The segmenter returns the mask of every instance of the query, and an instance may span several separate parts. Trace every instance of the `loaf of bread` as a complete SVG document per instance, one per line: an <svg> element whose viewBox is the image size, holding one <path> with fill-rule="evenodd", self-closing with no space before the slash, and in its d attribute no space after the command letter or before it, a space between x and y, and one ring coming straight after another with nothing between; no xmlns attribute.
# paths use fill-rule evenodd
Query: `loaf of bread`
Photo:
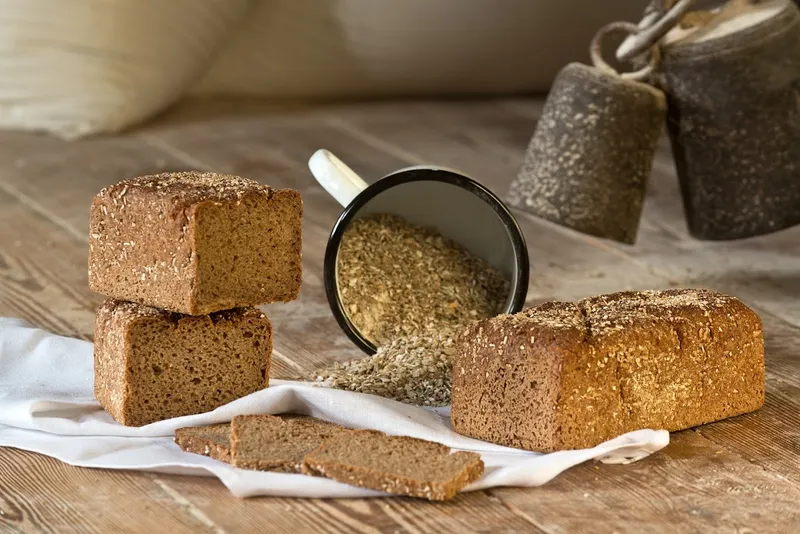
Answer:
<svg viewBox="0 0 800 534"><path fill-rule="evenodd" d="M181 172L134 178L103 189L93 200L90 219L89 287L103 295L185 314L200 315L237 307L255 306L272 302L294 300L299 292L301 281L301 228L302 202L298 192L290 189L277 190L240 177L213 173Z"/></svg>
<svg viewBox="0 0 800 534"><path fill-rule="evenodd" d="M205 412L268 386L272 344L272 329L269 319L256 308L233 309L203 316L189 316L172 313L129 302L109 299L99 308L96 319L94 361L95 395L100 404L119 423L130 426L139 426L174 417Z"/></svg>
<svg viewBox="0 0 800 534"><path fill-rule="evenodd" d="M626 432L644 428L677 431L759 409L763 405L765 388L764 349L761 319L738 299L703 289L625 292L584 299L578 303L550 302L513 315L504 315L472 324L459 339L454 360L452 402L452 422L454 429L462 434L508 446L544 452L591 447Z"/></svg>

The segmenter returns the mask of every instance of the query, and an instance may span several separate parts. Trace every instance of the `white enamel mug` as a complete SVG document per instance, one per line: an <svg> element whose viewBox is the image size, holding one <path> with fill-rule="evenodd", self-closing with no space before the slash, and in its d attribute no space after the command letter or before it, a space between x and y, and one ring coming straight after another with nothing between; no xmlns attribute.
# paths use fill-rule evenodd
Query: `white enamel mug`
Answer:
<svg viewBox="0 0 800 534"><path fill-rule="evenodd" d="M465 175L455 171L435 166L418 166L405 168L394 172L369 185L351 169L329 151L322 149L314 153L309 162L310 171L323 188L345 208L331 231L325 254L323 272L327 298L336 320L351 340L367 353L373 354L377 347L361 333L350 319L342 303L338 286L337 267L338 250L344 232L353 219L377 213L388 213L403 217L413 224L434 229L492 265L511 282L503 313L515 313L521 310L526 299L529 276L529 257L523 234L513 215L500 199L484 186Z"/></svg>

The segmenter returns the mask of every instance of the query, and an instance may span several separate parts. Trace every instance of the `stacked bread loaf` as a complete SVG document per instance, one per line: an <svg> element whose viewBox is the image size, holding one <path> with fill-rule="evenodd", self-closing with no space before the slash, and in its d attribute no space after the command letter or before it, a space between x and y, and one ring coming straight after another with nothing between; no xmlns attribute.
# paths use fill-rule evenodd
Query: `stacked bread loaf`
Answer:
<svg viewBox="0 0 800 534"><path fill-rule="evenodd" d="M110 298L98 310L95 333L95 395L102 406L121 424L139 426L167 418L204 412L268 386L273 332L268 317L253 306L296 299L301 285L301 229L302 201L298 192L289 189L277 190L240 177L213 173L181 172L139 177L103 189L92 202L90 227L89 288Z"/></svg>

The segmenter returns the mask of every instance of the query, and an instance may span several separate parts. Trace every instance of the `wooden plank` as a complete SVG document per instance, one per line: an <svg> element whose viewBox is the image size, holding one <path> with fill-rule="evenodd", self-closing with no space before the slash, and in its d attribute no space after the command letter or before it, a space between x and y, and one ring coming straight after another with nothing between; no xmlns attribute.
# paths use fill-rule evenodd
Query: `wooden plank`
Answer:
<svg viewBox="0 0 800 534"><path fill-rule="evenodd" d="M718 445L731 451L770 472L777 474L794 483L795 488L800 488L800 409L800 388L770 378L768 385L765 405L762 409L754 413L736 417L698 428L697 432Z"/></svg>
<svg viewBox="0 0 800 534"><path fill-rule="evenodd" d="M490 491L519 513L524 515L551 532L599 533L750 532L793 532L800 528L800 512L796 505L800 496L800 490L784 482L780 475L769 472L740 458L691 431L673 433L670 445L664 450L642 461L628 465L584 464L565 473L539 491L527 492L516 489L496 488Z"/></svg>
<svg viewBox="0 0 800 534"><path fill-rule="evenodd" d="M169 532L173 533L220 532L215 524L197 509L188 508L177 503L144 473L76 468L37 454L3 447L0 451L0 532L72 532L76 533L139 532Z"/></svg>
<svg viewBox="0 0 800 534"><path fill-rule="evenodd" d="M86 252L84 245L39 214L34 212L0 189L0 228L4 229L0 236L0 315L19 317L59 334L91 339L94 323L94 308L103 298L88 291L87 283Z"/></svg>
<svg viewBox="0 0 800 534"><path fill-rule="evenodd" d="M225 530L257 531L263 527L265 516L270 518L270 532L280 533L313 532L357 532L367 534L389 532L425 533L518 532L543 532L524 518L514 515L499 501L490 499L482 492L463 494L452 501L444 503L433 503L409 498L304 500L281 498L257 498L245 500L235 499L216 479L199 479L195 477L170 477L169 484L215 523Z"/></svg>
<svg viewBox="0 0 800 534"><path fill-rule="evenodd" d="M763 310L756 309L762 319L764 325L766 354L766 368L768 377L796 387L800 387L800 329Z"/></svg>
<svg viewBox="0 0 800 534"><path fill-rule="evenodd" d="M184 170L187 166L138 140L122 136L97 138L71 143L39 135L14 132L0 132L0 189L42 214L79 240L88 241L88 226L89 206L93 197L102 187L137 175L158 173L167 170Z"/></svg>

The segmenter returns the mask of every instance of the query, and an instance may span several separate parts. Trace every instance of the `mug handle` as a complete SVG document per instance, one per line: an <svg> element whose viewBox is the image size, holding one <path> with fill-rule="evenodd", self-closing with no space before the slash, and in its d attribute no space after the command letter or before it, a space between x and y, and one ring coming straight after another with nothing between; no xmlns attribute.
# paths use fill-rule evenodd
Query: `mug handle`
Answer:
<svg viewBox="0 0 800 534"><path fill-rule="evenodd" d="M338 202L345 208L367 187L367 183L337 157L325 149L319 149L313 154L308 163L311 173L322 187Z"/></svg>

